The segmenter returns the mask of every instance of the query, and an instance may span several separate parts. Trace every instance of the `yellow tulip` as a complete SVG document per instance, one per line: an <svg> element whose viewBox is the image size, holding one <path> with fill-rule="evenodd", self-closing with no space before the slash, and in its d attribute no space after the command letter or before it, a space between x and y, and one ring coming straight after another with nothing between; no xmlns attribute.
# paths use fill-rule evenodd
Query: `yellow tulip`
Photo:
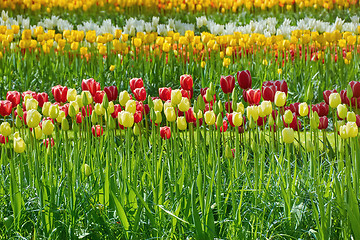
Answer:
<svg viewBox="0 0 360 240"><path fill-rule="evenodd" d="M294 130L291 128L284 128L282 131L282 138L284 143L293 143L294 141Z"/></svg>
<svg viewBox="0 0 360 240"><path fill-rule="evenodd" d="M153 101L154 105L154 109L155 111L159 111L161 112L163 108L163 103L161 99L154 99Z"/></svg>
<svg viewBox="0 0 360 240"><path fill-rule="evenodd" d="M127 91L123 90L125 91L120 92L119 97L119 102L121 106L125 106L128 101L129 101L130 97Z"/></svg>
<svg viewBox="0 0 360 240"><path fill-rule="evenodd" d="M338 115L341 119L345 119L347 115L347 108L345 104L339 104L337 107L337 113Z"/></svg>
<svg viewBox="0 0 360 240"><path fill-rule="evenodd" d="M167 108L166 108L164 112L166 117L167 121L172 122L174 122L176 119L176 115L175 111L173 107L169 107Z"/></svg>
<svg viewBox="0 0 360 240"><path fill-rule="evenodd" d="M46 135L51 135L53 133L54 127L53 122L52 124L51 120L44 120L42 123L42 132Z"/></svg>
<svg viewBox="0 0 360 240"><path fill-rule="evenodd" d="M237 127L241 126L243 123L243 117L241 113L235 112L234 111L232 118L233 124Z"/></svg>
<svg viewBox="0 0 360 240"><path fill-rule="evenodd" d="M286 101L286 94L283 92L279 91L278 90L275 94L274 100L275 104L277 107L281 107L285 105Z"/></svg>
<svg viewBox="0 0 360 240"><path fill-rule="evenodd" d="M171 93L171 104L174 106L178 105L181 101L182 99L182 95L180 90L178 89L174 90L172 90Z"/></svg>
<svg viewBox="0 0 360 240"><path fill-rule="evenodd" d="M50 118L55 119L58 117L59 113L59 106L55 104L54 104L50 106L49 110L49 114Z"/></svg>
<svg viewBox="0 0 360 240"><path fill-rule="evenodd" d="M299 104L299 112L300 116L304 117L304 116L308 115L309 111L309 110L308 106L306 102L302 102L304 103Z"/></svg>
<svg viewBox="0 0 360 240"><path fill-rule="evenodd" d="M178 105L178 107L181 112L185 112L189 110L190 106L190 103L188 98L184 97L182 97L181 101Z"/></svg>
<svg viewBox="0 0 360 240"><path fill-rule="evenodd" d="M77 92L76 89L68 89L67 96L67 100L70 101L75 101L77 96Z"/></svg>
<svg viewBox="0 0 360 240"><path fill-rule="evenodd" d="M42 116L41 115L37 110L32 109L28 111L27 112L27 119L26 117L27 124L29 128L33 128L39 125L40 121Z"/></svg>
<svg viewBox="0 0 360 240"><path fill-rule="evenodd" d="M205 111L204 118L207 125L214 125L216 120L216 116L214 112L212 111L207 111L206 113Z"/></svg>
<svg viewBox="0 0 360 240"><path fill-rule="evenodd" d="M339 93L331 93L329 97L329 104L331 108L337 108L337 107L341 102L341 98Z"/></svg>
<svg viewBox="0 0 360 240"><path fill-rule="evenodd" d="M26 145L23 139L20 137L18 132L17 131L14 135L14 151L17 153L23 153L25 151Z"/></svg>
<svg viewBox="0 0 360 240"><path fill-rule="evenodd" d="M9 123L7 122L3 122L0 126L0 134L4 136L4 137L8 137L11 133L11 127Z"/></svg>
<svg viewBox="0 0 360 240"><path fill-rule="evenodd" d="M136 102L133 100L128 100L125 105L125 110L133 114L136 112Z"/></svg>
<svg viewBox="0 0 360 240"><path fill-rule="evenodd" d="M187 123L185 117L178 117L176 121L178 129L181 130L186 130L187 126Z"/></svg>
<svg viewBox="0 0 360 240"><path fill-rule="evenodd" d="M291 111L290 110L286 110L284 114L284 121L286 124L290 124L293 120L293 115Z"/></svg>

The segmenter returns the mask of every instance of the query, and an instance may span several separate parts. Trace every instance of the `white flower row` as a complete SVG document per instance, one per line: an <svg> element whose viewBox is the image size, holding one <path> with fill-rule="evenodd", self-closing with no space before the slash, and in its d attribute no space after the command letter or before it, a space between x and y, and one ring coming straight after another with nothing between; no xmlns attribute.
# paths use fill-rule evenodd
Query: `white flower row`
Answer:
<svg viewBox="0 0 360 240"><path fill-rule="evenodd" d="M75 29L83 31L95 30L97 35L108 33L114 34L117 29L122 29L123 33L133 36L138 32L152 32L156 31L159 35L166 36L168 31L178 32L183 35L186 30L204 29L215 35L230 35L237 31L245 34L258 33L264 34L267 37L274 35L284 35L285 38L290 38L292 30L308 30L322 32L330 32L337 30L344 32L346 31L358 34L359 16L351 16L351 22L347 22L340 18L336 18L335 23L326 22L311 18L306 18L298 20L294 25L291 20L285 19L279 26L277 18L268 18L263 20L255 21L251 20L248 24L242 25L238 22L230 22L224 25L218 24L204 16L196 18L196 24L188 23L184 23L179 20L169 19L167 24L159 24L159 17L153 17L151 22L148 22L134 18L127 19L124 26L113 25L110 19L106 19L100 25L91 21L87 21L75 27L68 21L56 16L44 19L33 26L30 26L30 19L19 15L15 18L9 18L7 12L2 11L0 21L0 25L5 25L10 28L13 25L20 25L22 29L34 29L38 26L42 26L45 31L52 29L56 29L61 32L65 30L71 30Z"/></svg>

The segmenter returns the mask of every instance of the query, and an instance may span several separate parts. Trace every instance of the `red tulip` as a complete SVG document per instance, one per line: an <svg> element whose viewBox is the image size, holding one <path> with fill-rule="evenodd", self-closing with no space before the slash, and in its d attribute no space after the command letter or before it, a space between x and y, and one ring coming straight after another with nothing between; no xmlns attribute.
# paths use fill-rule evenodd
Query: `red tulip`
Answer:
<svg viewBox="0 0 360 240"><path fill-rule="evenodd" d="M255 89L250 89L246 91L246 98L247 102L251 105L258 105L260 101L261 97L261 91L259 89L253 90Z"/></svg>
<svg viewBox="0 0 360 240"><path fill-rule="evenodd" d="M353 108L358 109L360 108L360 98L353 98L355 97L351 98L351 104Z"/></svg>
<svg viewBox="0 0 360 240"><path fill-rule="evenodd" d="M66 117L67 116L68 116L69 107L69 103L65 104L64 105L59 107L60 110L63 111L64 111Z"/></svg>
<svg viewBox="0 0 360 240"><path fill-rule="evenodd" d="M10 115L12 111L12 102L8 100L4 100L0 101L0 115L4 117Z"/></svg>
<svg viewBox="0 0 360 240"><path fill-rule="evenodd" d="M66 86L64 87L60 85L59 85L52 87L52 93L56 102L63 103L65 103L67 100L67 94L68 88Z"/></svg>
<svg viewBox="0 0 360 240"><path fill-rule="evenodd" d="M16 91L8 91L6 97L6 99L10 101L11 103L12 101L12 108L18 107L16 106L20 103L21 97L20 93Z"/></svg>
<svg viewBox="0 0 360 240"><path fill-rule="evenodd" d="M44 92L42 93L38 93L37 95L37 99L39 107L43 107L44 103L47 102L48 102L48 94Z"/></svg>
<svg viewBox="0 0 360 240"><path fill-rule="evenodd" d="M196 119L194 114L193 107L190 107L188 111L185 112L185 117L187 122L189 123L193 122L192 123L196 122ZM178 111L179 113L180 115L180 111Z"/></svg>
<svg viewBox="0 0 360 240"><path fill-rule="evenodd" d="M276 94L276 89L275 85L270 85L272 84L268 85L264 83L266 82L264 82L262 88L262 96L264 100L274 102L275 92Z"/></svg>
<svg viewBox="0 0 360 240"><path fill-rule="evenodd" d="M4 144L8 142L8 137L4 137L1 133L0 136L0 144Z"/></svg>
<svg viewBox="0 0 360 240"><path fill-rule="evenodd" d="M319 117L326 116L328 115L329 111L329 105L328 105L324 102L323 102L316 104L312 105L312 111L317 112L319 116Z"/></svg>
<svg viewBox="0 0 360 240"><path fill-rule="evenodd" d="M94 102L96 103L100 103L99 104L103 102L104 94L105 96L105 91L97 90L99 91L96 91L94 98Z"/></svg>
<svg viewBox="0 0 360 240"><path fill-rule="evenodd" d="M356 123L359 128L360 126L360 116L358 115L356 115Z"/></svg>
<svg viewBox="0 0 360 240"><path fill-rule="evenodd" d="M146 99L146 91L144 87L140 87L142 88L136 88L133 92L135 97L137 101L145 101Z"/></svg>
<svg viewBox="0 0 360 240"><path fill-rule="evenodd" d="M161 138L165 140L170 138L171 136L171 129L169 127L165 126L164 127L160 127L160 134Z"/></svg>
<svg viewBox="0 0 360 240"><path fill-rule="evenodd" d="M192 98L193 94L193 89L192 89L189 91L188 91L184 89L179 90L181 91L182 97L188 98L190 100Z"/></svg>
<svg viewBox="0 0 360 240"><path fill-rule="evenodd" d="M189 91L193 88L193 79L191 75L184 75L180 76L180 84L182 89Z"/></svg>
<svg viewBox="0 0 360 240"><path fill-rule="evenodd" d="M295 103L290 104L290 107L289 105L291 112L296 114L296 116L299 116L299 107L300 103L298 102L296 103Z"/></svg>
<svg viewBox="0 0 360 240"><path fill-rule="evenodd" d="M203 96L207 95L206 94L206 90L207 92L208 87L204 88L201 88L200 90L200 94Z"/></svg>
<svg viewBox="0 0 360 240"><path fill-rule="evenodd" d="M232 113L233 112L232 105L232 101L228 102L225 102L225 109L227 112Z"/></svg>
<svg viewBox="0 0 360 240"><path fill-rule="evenodd" d="M288 88L287 84L285 80L279 80L281 81L277 80L279 81L274 81L274 85L276 86L276 90L279 91L283 92L287 94L288 92Z"/></svg>
<svg viewBox="0 0 360 240"><path fill-rule="evenodd" d="M117 99L118 95L118 90L116 86L112 86L108 87L104 87L104 90L107 96L109 101L115 101Z"/></svg>
<svg viewBox="0 0 360 240"><path fill-rule="evenodd" d="M22 99L24 99L26 95L30 95L35 99L37 99L37 93L29 90L22 93Z"/></svg>
<svg viewBox="0 0 360 240"><path fill-rule="evenodd" d="M260 117L259 117L257 121L257 125L261 127L262 126L266 123L266 121L267 117L265 116L264 118Z"/></svg>
<svg viewBox="0 0 360 240"><path fill-rule="evenodd" d="M142 118L142 112L138 111L136 111L134 115L134 123L138 123L141 122Z"/></svg>
<svg viewBox="0 0 360 240"><path fill-rule="evenodd" d="M226 116L228 120L230 125L233 127L235 127L235 125L233 123L233 118L232 120L233 116L233 113L226 113Z"/></svg>
<svg viewBox="0 0 360 240"><path fill-rule="evenodd" d="M102 126L98 125L94 125L96 126L92 126L92 133L94 137L99 137L103 135L103 130Z"/></svg>
<svg viewBox="0 0 360 240"><path fill-rule="evenodd" d="M87 117L89 117L92 113L92 107L90 104L86 106L84 106L81 108L82 114L82 116Z"/></svg>
<svg viewBox="0 0 360 240"><path fill-rule="evenodd" d="M319 124L318 129L326 129L328 126L328 118L325 116L323 116L319 118Z"/></svg>
<svg viewBox="0 0 360 240"><path fill-rule="evenodd" d="M168 88L164 87L163 88L159 88L159 97L162 101L166 101L171 99L171 91L172 91L171 87Z"/></svg>
<svg viewBox="0 0 360 240"><path fill-rule="evenodd" d="M147 115L150 113L150 109L148 104L145 104L144 107L146 116Z"/></svg>
<svg viewBox="0 0 360 240"><path fill-rule="evenodd" d="M48 148L49 144L50 141L50 145L52 148L54 145L54 139L52 138L51 137L49 141L49 139L50 138L47 138L43 140L43 145L47 148Z"/></svg>
<svg viewBox="0 0 360 240"><path fill-rule="evenodd" d="M82 112L81 114L80 112L76 114L76 122L79 124L81 124L83 120L84 116L83 118Z"/></svg>
<svg viewBox="0 0 360 240"><path fill-rule="evenodd" d="M223 123L221 127L220 125L220 132L226 132L228 128L228 125L226 120L223 120ZM218 127L215 123L216 129L218 129Z"/></svg>
<svg viewBox="0 0 360 240"><path fill-rule="evenodd" d="M88 79L83 79L81 84L83 92L84 91L89 91L92 96L94 97L97 91L101 90L100 83L97 82L92 78Z"/></svg>
<svg viewBox="0 0 360 240"><path fill-rule="evenodd" d="M144 106L143 102L136 101L136 111L143 112L144 108Z"/></svg>
<svg viewBox="0 0 360 240"><path fill-rule="evenodd" d="M329 105L329 97L331 93L336 93L338 92L334 89L335 90L325 90L323 93L323 97L326 104Z"/></svg>
<svg viewBox="0 0 360 240"><path fill-rule="evenodd" d="M220 84L222 91L226 94L228 94L232 92L235 86L235 80L234 76L230 75L226 76L221 76L220 83Z"/></svg>
<svg viewBox="0 0 360 240"><path fill-rule="evenodd" d="M341 100L343 104L350 105L350 101L348 97L347 96L347 90L341 90L340 93Z"/></svg>
<svg viewBox="0 0 360 240"><path fill-rule="evenodd" d="M133 93L135 89L144 87L144 84L142 78L134 78L130 80L130 88Z"/></svg>
<svg viewBox="0 0 360 240"><path fill-rule="evenodd" d="M353 93L353 97L355 98L359 98L360 96L360 82L358 81L352 81L348 84L351 86Z"/></svg>
<svg viewBox="0 0 360 240"><path fill-rule="evenodd" d="M123 130L125 129L125 127L119 123L118 124L120 129Z"/></svg>
<svg viewBox="0 0 360 240"><path fill-rule="evenodd" d="M112 118L117 118L118 117L118 113L122 111L122 109L120 105L119 104L115 104L114 107L114 112L111 114Z"/></svg>
<svg viewBox="0 0 360 240"><path fill-rule="evenodd" d="M240 88L244 89L248 89L252 87L252 78L249 70L244 70L246 71L241 71L237 72L237 80L240 87Z"/></svg>

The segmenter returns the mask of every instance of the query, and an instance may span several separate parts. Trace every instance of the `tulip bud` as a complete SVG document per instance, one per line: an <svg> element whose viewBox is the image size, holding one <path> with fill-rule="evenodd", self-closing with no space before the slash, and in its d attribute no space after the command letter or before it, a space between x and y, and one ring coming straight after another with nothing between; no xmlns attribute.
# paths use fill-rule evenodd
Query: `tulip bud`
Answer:
<svg viewBox="0 0 360 240"><path fill-rule="evenodd" d="M210 95L214 95L216 93L214 84L211 82L209 87L210 91Z"/></svg>
<svg viewBox="0 0 360 240"><path fill-rule="evenodd" d="M227 145L226 144L225 151L225 158L230 159L234 158L233 157L233 154L230 147Z"/></svg>
<svg viewBox="0 0 360 240"><path fill-rule="evenodd" d="M347 127L348 126L345 125L341 126L339 130L340 136L342 139L346 139L350 136L348 136Z"/></svg>
<svg viewBox="0 0 360 240"><path fill-rule="evenodd" d="M65 113L64 111L59 111L59 113L56 119L57 122L60 123L61 123L64 118L66 118Z"/></svg>
<svg viewBox="0 0 360 240"><path fill-rule="evenodd" d="M135 124L133 128L133 131L134 135L138 136L140 133L140 129L138 125L139 124Z"/></svg>
<svg viewBox="0 0 360 240"><path fill-rule="evenodd" d="M244 103L241 102L237 103L237 105L236 110L237 108L236 112L241 112L239 113L244 114L245 111L243 110L245 109L243 104Z"/></svg>
<svg viewBox="0 0 360 240"><path fill-rule="evenodd" d="M346 118L348 122L356 122L356 116L354 112L347 112L347 117Z"/></svg>
<svg viewBox="0 0 360 240"><path fill-rule="evenodd" d="M172 90L171 93L171 104L174 106L178 105L181 101L182 99L182 95L180 90L178 89L174 90Z"/></svg>
<svg viewBox="0 0 360 240"><path fill-rule="evenodd" d="M150 95L148 97L148 105L150 109L153 108L154 108L154 104L152 99Z"/></svg>
<svg viewBox="0 0 360 240"><path fill-rule="evenodd" d="M4 136L4 137L8 137L11 133L11 127L9 123L7 122L3 122L0 126L0 134Z"/></svg>
<svg viewBox="0 0 360 240"><path fill-rule="evenodd" d="M54 125L53 125L52 121L48 120L46 120L42 122L42 132L46 135L50 135L52 134L54 129Z"/></svg>
<svg viewBox="0 0 360 240"><path fill-rule="evenodd" d="M318 129L319 124L320 122L319 117L317 112L313 112L311 117L310 120L310 125L313 130Z"/></svg>
<svg viewBox="0 0 360 240"><path fill-rule="evenodd" d="M73 101L71 103L70 101L69 109L69 113L68 113L70 117L75 117L76 115L79 111L79 107L77 103L78 102Z"/></svg>
<svg viewBox="0 0 360 240"><path fill-rule="evenodd" d="M69 129L69 124L67 119L65 118L63 118L61 124L62 130L64 131L68 131Z"/></svg>
<svg viewBox="0 0 360 240"><path fill-rule="evenodd" d="M108 94L104 94L102 104L103 108L106 109L108 108L109 102L107 95Z"/></svg>
<svg viewBox="0 0 360 240"><path fill-rule="evenodd" d="M43 105L42 109L42 113L45 117L49 117L50 113L50 106L53 105L49 102L45 102Z"/></svg>
<svg viewBox="0 0 360 240"><path fill-rule="evenodd" d="M120 117L121 115L121 125L123 125L125 127L132 127L134 123L134 115L131 113L127 111L122 111Z"/></svg>
<svg viewBox="0 0 360 240"><path fill-rule="evenodd" d="M21 104L17 105L17 112L18 116L23 117L24 113L23 112L22 106L21 108L20 105Z"/></svg>
<svg viewBox="0 0 360 240"><path fill-rule="evenodd" d="M291 128L284 128L282 131L282 138L284 143L293 143L294 141L294 130Z"/></svg>
<svg viewBox="0 0 360 240"><path fill-rule="evenodd" d="M155 111L156 118L155 123L158 124L162 122L162 116L161 112L157 111Z"/></svg>
<svg viewBox="0 0 360 240"><path fill-rule="evenodd" d="M234 123L235 127L238 127L242 125L243 123L243 117L241 113L234 112L232 117L233 125Z"/></svg>
<svg viewBox="0 0 360 240"><path fill-rule="evenodd" d="M23 153L25 151L26 145L23 139L20 137L18 132L17 131L14 135L14 151L17 153ZM36 111L35 109L34 111Z"/></svg>
<svg viewBox="0 0 360 240"><path fill-rule="evenodd" d="M216 127L217 125L220 129L221 126L223 126L223 118L221 114L218 114L216 120Z"/></svg>
<svg viewBox="0 0 360 240"><path fill-rule="evenodd" d="M110 114L114 113L115 109L114 104L112 101L110 101L107 108L107 112Z"/></svg>
<svg viewBox="0 0 360 240"><path fill-rule="evenodd" d="M128 100L125 105L125 111L127 111L133 114L136 112L136 102L133 100Z"/></svg>
<svg viewBox="0 0 360 240"><path fill-rule="evenodd" d="M81 94L82 101L82 105L85 106L86 106L92 103L93 101L93 99L91 93L88 91L83 91Z"/></svg>
<svg viewBox="0 0 360 240"><path fill-rule="evenodd" d="M153 105L153 107L155 111L159 111L161 112L163 108L163 103L161 99L154 99L153 102L154 107Z"/></svg>
<svg viewBox="0 0 360 240"><path fill-rule="evenodd" d="M275 94L274 100L275 104L277 107L281 107L285 105L286 101L286 94L283 92L279 91L278 90Z"/></svg>
<svg viewBox="0 0 360 240"><path fill-rule="evenodd" d="M176 115L175 111L173 107L169 107L164 111L167 121L172 122L174 122L176 119Z"/></svg>
<svg viewBox="0 0 360 240"><path fill-rule="evenodd" d="M95 109L96 114L99 116L101 116L105 114L105 108L101 105L103 104L96 103L95 106L94 111Z"/></svg>
<svg viewBox="0 0 360 240"><path fill-rule="evenodd" d="M272 112L272 103L269 101L263 101L261 104L261 109L262 113L266 116L271 114Z"/></svg>
<svg viewBox="0 0 360 240"><path fill-rule="evenodd" d="M185 117L178 117L176 121L178 129L181 130L185 130L187 127L187 123Z"/></svg>
<svg viewBox="0 0 360 240"><path fill-rule="evenodd" d="M286 110L283 117L284 117L284 121L286 124L290 124L293 120L293 115L291 111L290 110Z"/></svg>
<svg viewBox="0 0 360 240"><path fill-rule="evenodd" d="M49 109L49 114L50 118L55 119L58 117L59 113L59 106L55 104L53 105L51 105Z"/></svg>
<svg viewBox="0 0 360 240"><path fill-rule="evenodd" d="M190 103L188 98L182 97L181 101L178 105L178 107L180 111L184 112L188 111L190 107Z"/></svg>
<svg viewBox="0 0 360 240"><path fill-rule="evenodd" d="M96 124L98 120L98 116L94 110L91 115L91 121L93 125L97 125Z"/></svg>
<svg viewBox="0 0 360 240"><path fill-rule="evenodd" d="M43 132L41 128L39 127L41 126L38 126L33 129L33 130L35 134L35 138L38 140L42 138Z"/></svg>
<svg viewBox="0 0 360 240"><path fill-rule="evenodd" d="M151 121L155 122L156 120L156 114L154 109L152 108L150 111L150 117Z"/></svg>
<svg viewBox="0 0 360 240"><path fill-rule="evenodd" d="M331 93L329 97L329 104L331 108L337 108L337 107L341 102L341 98L339 93Z"/></svg>
<svg viewBox="0 0 360 240"><path fill-rule="evenodd" d="M221 112L225 111L224 110L223 105L220 99L217 103L218 107L218 111Z"/></svg>
<svg viewBox="0 0 360 240"><path fill-rule="evenodd" d="M308 106L306 102L302 102L304 103L299 104L299 112L300 116L304 117L304 116L308 115L309 111L309 110Z"/></svg>
<svg viewBox="0 0 360 240"><path fill-rule="evenodd" d="M209 102L213 101L214 99L213 94L212 96L210 88L206 90L205 97L206 101Z"/></svg>
<svg viewBox="0 0 360 240"><path fill-rule="evenodd" d="M351 99L353 96L353 91L351 85L348 84L347 87L347 95L348 99Z"/></svg>
<svg viewBox="0 0 360 240"><path fill-rule="evenodd" d="M86 177L89 177L91 174L91 169L89 165L88 164L84 164L84 173Z"/></svg>
<svg viewBox="0 0 360 240"><path fill-rule="evenodd" d="M25 102L26 110L28 111L34 109L32 110L36 110L38 106L38 101L32 98L30 99Z"/></svg>
<svg viewBox="0 0 360 240"><path fill-rule="evenodd" d="M205 103L203 98L200 94L197 99L198 108L202 111L206 110L205 109Z"/></svg>
<svg viewBox="0 0 360 240"><path fill-rule="evenodd" d="M67 99L70 103L70 101L75 101L77 96L77 92L76 89L68 89L67 94Z"/></svg>
<svg viewBox="0 0 360 240"><path fill-rule="evenodd" d="M19 116L16 116L15 124L16 128L21 128L23 123L23 122L20 118Z"/></svg>
<svg viewBox="0 0 360 240"><path fill-rule="evenodd" d="M346 130L349 137L354 138L352 137L357 137L358 135L358 127L355 122L348 122L346 125Z"/></svg>
<svg viewBox="0 0 360 240"><path fill-rule="evenodd" d="M79 107L80 108L81 108L85 105L83 105L84 101L86 103L88 101L86 95L87 94L83 94L84 97L80 96L82 95L77 95L75 99L75 100L77 103Z"/></svg>
<svg viewBox="0 0 360 240"><path fill-rule="evenodd" d="M27 116L26 121L29 128L33 128L39 125L41 118L41 114L36 110L32 109L32 110L27 111Z"/></svg>
<svg viewBox="0 0 360 240"><path fill-rule="evenodd" d="M214 111L207 111L206 113L205 111L204 118L207 125L214 125L216 120L216 117Z"/></svg>
<svg viewBox="0 0 360 240"><path fill-rule="evenodd" d="M337 107L337 113L338 115L341 119L345 119L347 115L347 108L345 104L339 104Z"/></svg>

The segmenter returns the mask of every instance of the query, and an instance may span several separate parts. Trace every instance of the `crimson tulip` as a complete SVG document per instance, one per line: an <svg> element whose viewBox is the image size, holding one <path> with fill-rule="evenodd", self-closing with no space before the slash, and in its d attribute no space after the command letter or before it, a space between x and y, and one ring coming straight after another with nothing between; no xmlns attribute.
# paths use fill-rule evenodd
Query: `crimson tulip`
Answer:
<svg viewBox="0 0 360 240"><path fill-rule="evenodd" d="M270 85L265 84L265 81L262 87L262 96L264 100L274 102L275 92L276 94L276 89L275 85L268 84Z"/></svg>
<svg viewBox="0 0 360 240"><path fill-rule="evenodd" d="M82 116L87 117L91 116L93 110L91 104L90 104L86 106L84 106L81 108L82 114Z"/></svg>
<svg viewBox="0 0 360 240"><path fill-rule="evenodd" d="M133 92L135 97L137 101L145 101L146 99L146 91L144 87L140 87L142 88L136 88Z"/></svg>
<svg viewBox="0 0 360 240"><path fill-rule="evenodd" d="M348 84L351 86L353 93L353 98L359 98L360 96L360 82L358 81L352 81Z"/></svg>
<svg viewBox="0 0 360 240"><path fill-rule="evenodd" d="M179 90L181 91L182 97L188 98L190 100L192 98L193 94L193 89L192 89L189 91L188 91L184 89Z"/></svg>
<svg viewBox="0 0 360 240"><path fill-rule="evenodd" d="M64 105L59 107L59 109L60 111L64 111L66 117L67 115L68 117L69 107L69 103L65 104Z"/></svg>
<svg viewBox="0 0 360 240"><path fill-rule="evenodd" d="M191 75L184 75L180 76L180 84L182 89L189 91L193 88L193 79Z"/></svg>
<svg viewBox="0 0 360 240"><path fill-rule="evenodd" d="M101 104L103 102L104 94L105 96L105 91L97 90L99 91L96 91L94 98L94 102L97 103Z"/></svg>
<svg viewBox="0 0 360 240"><path fill-rule="evenodd" d="M76 114L76 122L79 124L81 124L83 120L84 116L83 118L82 112L81 114L80 112Z"/></svg>
<svg viewBox="0 0 360 240"><path fill-rule="evenodd" d="M171 91L172 91L171 87L168 88L164 87L163 88L159 88L159 97L162 101L166 101L171 99Z"/></svg>
<svg viewBox="0 0 360 240"><path fill-rule="evenodd" d="M141 121L143 117L142 116L142 112L140 111L136 111L134 115L134 123L137 123L141 122Z"/></svg>
<svg viewBox="0 0 360 240"><path fill-rule="evenodd" d="M343 104L350 105L350 101L347 95L347 90L341 90L340 93L341 101Z"/></svg>
<svg viewBox="0 0 360 240"><path fill-rule="evenodd" d="M18 107L16 106L20 103L21 97L20 93L16 91L8 91L6 97L6 99L10 101L11 103L12 101L12 108Z"/></svg>
<svg viewBox="0 0 360 240"><path fill-rule="evenodd" d="M47 149L49 145L49 141L50 143L50 146L53 147L54 145L54 139L52 138L50 138L50 141L49 138L43 140L43 144Z"/></svg>
<svg viewBox="0 0 360 240"><path fill-rule="evenodd" d="M226 116L228 120L230 125L233 127L235 127L234 123L233 122L233 113L226 113Z"/></svg>
<svg viewBox="0 0 360 240"><path fill-rule="evenodd" d="M67 94L68 88L66 86L64 87L60 85L59 85L52 87L52 90L51 90L54 97L55 101L61 103L65 103L67 100Z"/></svg>
<svg viewBox="0 0 360 240"><path fill-rule="evenodd" d="M287 82L284 80L276 80L278 81L274 81L274 85L276 86L276 91L280 91L285 93L286 94L288 93L288 89Z"/></svg>
<svg viewBox="0 0 360 240"><path fill-rule="evenodd" d="M222 91L226 94L231 94L235 86L235 77L231 75L227 75L229 76L221 76L220 83L220 84Z"/></svg>
<svg viewBox="0 0 360 240"><path fill-rule="evenodd" d="M232 101L228 102L225 102L225 109L227 112L232 113L233 112L232 105Z"/></svg>
<svg viewBox="0 0 360 240"><path fill-rule="evenodd" d="M325 90L323 93L323 97L326 104L329 105L329 97L331 93L336 93L338 92L334 89L332 90Z"/></svg>
<svg viewBox="0 0 360 240"><path fill-rule="evenodd" d="M134 78L130 80L130 88L133 93L135 89L144 87L143 79L141 78Z"/></svg>
<svg viewBox="0 0 360 240"><path fill-rule="evenodd" d="M26 95L30 95L35 99L37 99L37 93L29 90L22 93L22 99L24 99Z"/></svg>
<svg viewBox="0 0 360 240"><path fill-rule="evenodd" d="M114 112L111 114L112 118L117 118L118 117L118 113L122 111L122 109L120 105L119 104L115 104L114 107Z"/></svg>
<svg viewBox="0 0 360 240"><path fill-rule="evenodd" d="M319 118L319 124L318 129L326 129L328 126L328 118L325 116L323 116Z"/></svg>
<svg viewBox="0 0 360 240"><path fill-rule="evenodd" d="M92 126L92 133L94 137L99 137L103 135L103 130L102 126L98 125L94 125L96 126Z"/></svg>
<svg viewBox="0 0 360 240"><path fill-rule="evenodd" d="M145 104L144 107L145 113L147 116L150 112L150 109L148 104Z"/></svg>
<svg viewBox="0 0 360 240"><path fill-rule="evenodd" d="M160 134L161 138L165 140L170 138L171 136L171 131L170 127L166 126L162 127L160 127Z"/></svg>
<svg viewBox="0 0 360 240"><path fill-rule="evenodd" d="M319 116L319 117L326 116L328 115L329 111L329 105L324 102L323 102L316 104L312 105L312 111L317 112Z"/></svg>
<svg viewBox="0 0 360 240"><path fill-rule="evenodd" d="M193 109L193 107L190 107L188 111L185 112L186 121L189 123L195 123L196 121L195 115ZM179 111L179 115L180 113L182 111Z"/></svg>
<svg viewBox="0 0 360 240"><path fill-rule="evenodd" d="M220 125L220 132L226 132L228 128L228 125L226 120L223 120L223 123L221 127ZM218 127L215 122L216 129L218 129Z"/></svg>
<svg viewBox="0 0 360 240"><path fill-rule="evenodd" d="M83 78L81 86L83 91L89 91L92 96L94 97L97 91L101 90L100 83L97 82L92 78L84 80Z"/></svg>
<svg viewBox="0 0 360 240"><path fill-rule="evenodd" d="M360 115L356 115L356 123L359 128L360 126Z"/></svg>
<svg viewBox="0 0 360 240"><path fill-rule="evenodd" d="M4 100L0 101L0 115L4 117L10 115L12 111L12 102L8 100Z"/></svg>
<svg viewBox="0 0 360 240"><path fill-rule="evenodd" d="M1 134L0 135L0 144L4 144L8 142L8 137L6 137Z"/></svg>
<svg viewBox="0 0 360 240"><path fill-rule="evenodd" d="M297 103L293 103L289 105L291 112L296 114L296 116L299 116L299 108L300 102L295 102Z"/></svg>
<svg viewBox="0 0 360 240"><path fill-rule="evenodd" d="M237 80L240 87L241 88L245 90L246 89L248 89L252 87L252 78L249 70L244 70L246 71L241 71L237 72Z"/></svg>
<svg viewBox="0 0 360 240"><path fill-rule="evenodd" d="M261 91L259 89L253 90L255 89L248 89L246 92L246 101L251 105L258 105L260 101L261 97Z"/></svg>
<svg viewBox="0 0 360 240"><path fill-rule="evenodd" d="M115 101L117 99L118 95L118 90L116 86L111 86L107 87L104 87L104 90L107 96L109 101Z"/></svg>
<svg viewBox="0 0 360 240"><path fill-rule="evenodd" d="M47 102L48 102L48 94L44 92L42 93L38 93L37 95L37 99L39 107L43 107L44 103Z"/></svg>

